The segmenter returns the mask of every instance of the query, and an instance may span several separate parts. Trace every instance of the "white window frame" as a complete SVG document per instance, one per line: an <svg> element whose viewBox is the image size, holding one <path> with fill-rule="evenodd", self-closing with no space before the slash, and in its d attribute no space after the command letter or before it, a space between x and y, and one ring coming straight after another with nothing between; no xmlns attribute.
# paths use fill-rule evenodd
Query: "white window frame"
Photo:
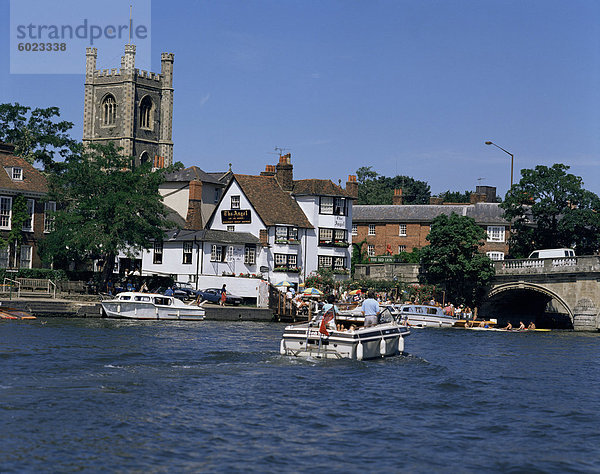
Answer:
<svg viewBox="0 0 600 474"><path fill-rule="evenodd" d="M333 265L334 269L340 270L344 270L347 268L346 265L346 257L340 257L338 256L333 258Z"/></svg>
<svg viewBox="0 0 600 474"><path fill-rule="evenodd" d="M492 251L488 252L486 252L486 254L490 260L495 261L500 261L504 260L504 256L505 256L504 252Z"/></svg>
<svg viewBox="0 0 600 474"><path fill-rule="evenodd" d="M235 232L235 225L227 225L227 231L230 232Z"/></svg>
<svg viewBox="0 0 600 474"><path fill-rule="evenodd" d="M240 195L232 195L231 198L231 209L240 209Z"/></svg>
<svg viewBox="0 0 600 474"><path fill-rule="evenodd" d="M27 232L33 232L34 230L34 218L35 204L35 200L33 199L27 199L27 210L29 215L29 219L23 223L22 230L22 231Z"/></svg>
<svg viewBox="0 0 600 474"><path fill-rule="evenodd" d="M320 196L319 213L322 214L329 215L333 215L334 209L334 198L332 197L326 196L322 196L321 198Z"/></svg>
<svg viewBox="0 0 600 474"><path fill-rule="evenodd" d="M400 223L399 226L399 236L407 236L407 224L405 223Z"/></svg>
<svg viewBox="0 0 600 474"><path fill-rule="evenodd" d="M376 225L374 224L369 224L368 227L368 234L369 236L373 236L376 235Z"/></svg>
<svg viewBox="0 0 600 474"><path fill-rule="evenodd" d="M32 268L32 245L21 245L20 252L20 261L19 268L25 268L29 269Z"/></svg>
<svg viewBox="0 0 600 474"><path fill-rule="evenodd" d="M56 201L49 201L44 203L44 233L48 233L54 231L54 216L49 214L50 213L56 212Z"/></svg>
<svg viewBox="0 0 600 474"><path fill-rule="evenodd" d="M153 252L153 264L155 264L159 265L163 263L163 249L164 251L163 242L161 241L154 241Z"/></svg>
<svg viewBox="0 0 600 474"><path fill-rule="evenodd" d="M14 181L22 181L23 179L23 169L20 167L14 167L12 168L11 179Z"/></svg>
<svg viewBox="0 0 600 474"><path fill-rule="evenodd" d="M505 242L505 226L487 226L487 242Z"/></svg>
<svg viewBox="0 0 600 474"><path fill-rule="evenodd" d="M11 229L12 209L12 197L0 196L0 229L9 230Z"/></svg>
<svg viewBox="0 0 600 474"><path fill-rule="evenodd" d="M352 224L351 235L355 236L358 235L358 225L356 224Z"/></svg>
<svg viewBox="0 0 600 474"><path fill-rule="evenodd" d="M274 253L274 262L276 267L280 267L287 266L287 255L285 254L276 253L275 255Z"/></svg>
<svg viewBox="0 0 600 474"><path fill-rule="evenodd" d="M399 254L403 252L406 252L406 245L399 245L398 248L398 252Z"/></svg>
<svg viewBox="0 0 600 474"><path fill-rule="evenodd" d="M319 256L318 259L318 268L332 268L333 262L333 257L331 256Z"/></svg>
<svg viewBox="0 0 600 474"><path fill-rule="evenodd" d="M183 244L182 264L186 265L191 264L192 264L193 256L193 242L191 241L184 241Z"/></svg>
<svg viewBox="0 0 600 474"><path fill-rule="evenodd" d="M213 262L223 262L224 253L223 250L224 246L213 244L212 243L211 250L211 254L210 261Z"/></svg>
<svg viewBox="0 0 600 474"><path fill-rule="evenodd" d="M244 262L247 265L255 265L256 261L256 246L252 245L246 245L245 247Z"/></svg>
<svg viewBox="0 0 600 474"><path fill-rule="evenodd" d="M371 244L370 243L367 247L367 255L370 256L368 257L375 256L375 245Z"/></svg>

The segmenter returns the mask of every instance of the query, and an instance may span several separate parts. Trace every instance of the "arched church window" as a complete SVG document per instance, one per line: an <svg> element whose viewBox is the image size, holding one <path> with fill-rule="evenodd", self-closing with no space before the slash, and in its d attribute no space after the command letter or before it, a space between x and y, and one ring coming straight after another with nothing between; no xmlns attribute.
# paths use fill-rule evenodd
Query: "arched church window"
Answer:
<svg viewBox="0 0 600 474"><path fill-rule="evenodd" d="M102 103L103 119L103 125L108 126L114 125L116 121L116 102L114 97L110 94L104 98Z"/></svg>
<svg viewBox="0 0 600 474"><path fill-rule="evenodd" d="M140 103L140 128L152 129L152 112L153 104L152 100L149 96L145 96Z"/></svg>
<svg viewBox="0 0 600 474"><path fill-rule="evenodd" d="M150 158L149 154L145 151L140 155L140 164L142 164L142 165L146 163L150 160Z"/></svg>

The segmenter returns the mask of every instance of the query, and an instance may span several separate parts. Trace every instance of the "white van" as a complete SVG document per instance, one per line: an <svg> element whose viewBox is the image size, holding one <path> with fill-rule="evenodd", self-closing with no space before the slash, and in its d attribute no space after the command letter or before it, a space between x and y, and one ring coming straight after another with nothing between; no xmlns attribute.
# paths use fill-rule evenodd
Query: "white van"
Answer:
<svg viewBox="0 0 600 474"><path fill-rule="evenodd" d="M562 248L557 249L548 249L536 250L531 253L528 258L531 259L556 258L569 257L575 257L575 251L572 249Z"/></svg>

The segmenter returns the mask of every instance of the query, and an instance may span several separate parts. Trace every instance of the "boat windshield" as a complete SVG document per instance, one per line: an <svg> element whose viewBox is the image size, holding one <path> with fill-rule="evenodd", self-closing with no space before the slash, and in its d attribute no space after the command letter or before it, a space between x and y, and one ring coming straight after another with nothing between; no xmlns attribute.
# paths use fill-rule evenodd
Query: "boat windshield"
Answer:
<svg viewBox="0 0 600 474"><path fill-rule="evenodd" d="M393 321L394 319L392 314L389 308L387 307L380 312L379 316L378 321L380 324L385 323L389 323Z"/></svg>
<svg viewBox="0 0 600 474"><path fill-rule="evenodd" d="M162 305L166 306L171 305L171 298L165 297L155 297L154 299L154 303L158 305Z"/></svg>

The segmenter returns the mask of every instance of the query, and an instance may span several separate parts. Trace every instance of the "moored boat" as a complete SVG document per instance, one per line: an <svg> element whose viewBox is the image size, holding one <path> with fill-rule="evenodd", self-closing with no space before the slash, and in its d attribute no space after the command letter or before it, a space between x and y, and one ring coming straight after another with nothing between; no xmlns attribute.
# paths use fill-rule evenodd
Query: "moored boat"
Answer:
<svg viewBox="0 0 600 474"><path fill-rule="evenodd" d="M456 321L454 317L444 314L443 309L437 306L412 304L394 305L391 313L402 322L414 327L424 327L447 328L452 327Z"/></svg>
<svg viewBox="0 0 600 474"><path fill-rule="evenodd" d="M205 309L200 305L188 305L175 297L152 293L128 292L121 292L114 299L102 301L102 307L106 316L110 318L120 318L150 320L203 320L205 317Z"/></svg>
<svg viewBox="0 0 600 474"><path fill-rule="evenodd" d="M338 326L335 330L325 327L319 315L310 322L290 325L285 328L280 345L280 354L292 356L339 359L346 358L358 360L372 359L397 355L404 351L404 338L411 334L408 327L401 325L394 319L389 309L385 309L380 315L380 323L374 326L364 327L358 317L353 324L346 318L336 319Z"/></svg>

